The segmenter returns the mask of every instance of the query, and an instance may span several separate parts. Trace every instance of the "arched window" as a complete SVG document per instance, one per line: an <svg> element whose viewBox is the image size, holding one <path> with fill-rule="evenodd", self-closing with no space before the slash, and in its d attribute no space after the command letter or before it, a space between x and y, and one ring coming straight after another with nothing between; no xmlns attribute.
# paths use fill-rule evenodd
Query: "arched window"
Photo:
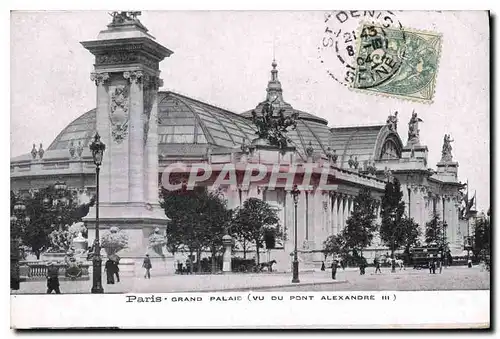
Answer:
<svg viewBox="0 0 500 339"><path fill-rule="evenodd" d="M384 144L382 148L381 155L381 160L392 159L399 159L400 157L399 151L396 144L391 140L387 140Z"/></svg>

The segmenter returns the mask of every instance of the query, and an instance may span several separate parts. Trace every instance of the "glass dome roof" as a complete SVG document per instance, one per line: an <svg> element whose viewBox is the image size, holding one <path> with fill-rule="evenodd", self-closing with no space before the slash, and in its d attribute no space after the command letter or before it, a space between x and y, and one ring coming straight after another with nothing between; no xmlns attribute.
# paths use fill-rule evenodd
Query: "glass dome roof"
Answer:
<svg viewBox="0 0 500 339"><path fill-rule="evenodd" d="M239 148L244 142L248 144L257 137L256 128L251 119L251 110L238 114L171 91L158 93L158 113L159 157L171 155L201 157L205 156L209 150L227 152L231 149ZM340 158L340 167L345 167L351 154L360 156L359 161L378 157L375 153L379 153L380 134L384 125L369 127L329 128L326 120L308 113L296 110L288 103L283 100L283 93L276 68L277 64L273 60L271 75L271 79L268 84L266 100L258 104L254 110L260 112L263 104L269 100L277 110L284 109L284 115L298 113L297 129L287 133L300 155L305 157L306 149L312 147L314 154L325 157L328 147L336 151ZM74 120L57 136L47 150L51 151L68 149L71 141L76 145L81 142L83 146L87 148L96 128L96 110L93 109ZM402 148L401 142L396 140L397 148Z"/></svg>

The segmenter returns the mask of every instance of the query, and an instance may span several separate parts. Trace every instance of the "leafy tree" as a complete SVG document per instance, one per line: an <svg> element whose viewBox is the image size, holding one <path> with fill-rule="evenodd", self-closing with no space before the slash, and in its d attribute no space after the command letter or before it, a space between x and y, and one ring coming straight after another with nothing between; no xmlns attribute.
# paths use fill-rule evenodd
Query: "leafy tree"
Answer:
<svg viewBox="0 0 500 339"><path fill-rule="evenodd" d="M341 235L331 235L324 241L323 246L323 252L325 259L330 255L334 256L339 255L343 256L346 252L345 245L345 241L344 237L340 234Z"/></svg>
<svg viewBox="0 0 500 339"><path fill-rule="evenodd" d="M222 250L222 237L226 234L230 224L231 218L231 211L227 209L225 200L216 192L208 192L204 187L198 187L193 190L188 190L182 189L175 191L168 191L164 190L162 193L163 200L161 204L171 220L167 225L167 247L171 252L175 252L182 248L188 250L190 260L195 252L199 263L202 250L207 249L212 253L212 270L216 271L216 254ZM192 261L190 267L192 272L193 265ZM198 265L198 269L201 270L201 265Z"/></svg>
<svg viewBox="0 0 500 339"><path fill-rule="evenodd" d="M385 246L391 247L391 257L394 257L394 251L405 244L404 232L401 231L401 222L403 217L405 206L402 200L403 194L399 180L395 177L392 182L388 181L385 186L384 194L382 198L380 215L382 219L379 234L380 232L380 237Z"/></svg>
<svg viewBox="0 0 500 339"><path fill-rule="evenodd" d="M202 195L203 201L203 223L205 228L206 234L204 238L203 246L211 251L212 267L212 272L215 273L217 269L216 260L216 256L224 250L222 240L224 235L228 234L232 218L232 211L227 209L226 201L222 195L217 192L209 192Z"/></svg>
<svg viewBox="0 0 500 339"><path fill-rule="evenodd" d="M491 231L490 222L489 218L480 217L476 219L473 237L474 241L473 246L473 252L475 256L480 256L484 259L490 255L491 247Z"/></svg>
<svg viewBox="0 0 500 339"><path fill-rule="evenodd" d="M434 213L430 221L426 223L425 234L425 241L428 245L432 243L436 243L440 247L444 246L443 239L444 241L443 234L443 225L438 214Z"/></svg>
<svg viewBox="0 0 500 339"><path fill-rule="evenodd" d="M257 198L248 198L243 204L242 208L237 210L234 221L234 233L241 242L252 242L255 244L257 257L256 260L258 266L260 263L260 249L263 248L264 242L264 237L267 232L274 232L276 239L281 238L281 234L279 231L279 219L275 210L268 203Z"/></svg>
<svg viewBox="0 0 500 339"><path fill-rule="evenodd" d="M401 245L404 249L405 257L406 255L407 261L410 257L410 249L413 247L418 245L421 232L418 224L411 218L404 217L401 221L400 227L402 236L402 241Z"/></svg>
<svg viewBox="0 0 500 339"><path fill-rule="evenodd" d="M372 198L370 190L364 187L355 198L353 212L346 222L346 226L343 231L343 237L345 240L345 246L349 249L358 251L362 254L363 249L369 246L373 238L373 234L378 226L375 223L376 216L375 211L375 206L376 200Z"/></svg>
<svg viewBox="0 0 500 339"><path fill-rule="evenodd" d="M70 225L80 221L88 212L89 207L93 205L94 199L85 204L79 204L77 200L69 190L57 191L52 185L20 198L11 191L11 210L13 213L13 207L16 202L20 200L26 206L25 215L29 217L29 223L19 219L19 223L20 236L22 243L30 248L39 260L41 252L55 246L51 241L50 234L58 238L67 232Z"/></svg>

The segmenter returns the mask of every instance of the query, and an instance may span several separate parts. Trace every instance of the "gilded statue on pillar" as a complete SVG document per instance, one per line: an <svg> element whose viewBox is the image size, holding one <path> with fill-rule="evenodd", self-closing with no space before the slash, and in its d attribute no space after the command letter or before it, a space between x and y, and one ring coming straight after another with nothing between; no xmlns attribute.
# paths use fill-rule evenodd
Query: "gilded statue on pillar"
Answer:
<svg viewBox="0 0 500 339"><path fill-rule="evenodd" d="M130 23L134 23L139 21L137 17L141 15L141 11L114 11L108 14L112 17L112 21L111 25L118 25Z"/></svg>

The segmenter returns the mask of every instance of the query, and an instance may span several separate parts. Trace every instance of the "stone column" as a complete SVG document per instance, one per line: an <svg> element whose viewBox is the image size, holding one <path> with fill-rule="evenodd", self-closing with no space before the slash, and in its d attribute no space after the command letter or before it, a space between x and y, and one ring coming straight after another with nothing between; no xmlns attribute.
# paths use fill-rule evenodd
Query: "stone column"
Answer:
<svg viewBox="0 0 500 339"><path fill-rule="evenodd" d="M344 196L343 194L339 194L337 198L338 202L338 233L340 234L342 232L344 224Z"/></svg>
<svg viewBox="0 0 500 339"><path fill-rule="evenodd" d="M110 103L109 100L109 84L110 74L106 72L102 72L100 73L91 73L91 80L95 82L97 89L96 125L97 132L99 133L103 142L108 144L111 140L111 134L108 125L108 111ZM110 201L111 187L111 154L108 149L108 152L104 152L100 174L100 186L99 199L102 204Z"/></svg>
<svg viewBox="0 0 500 339"><path fill-rule="evenodd" d="M142 86L143 76L143 71L125 71L123 75L125 79L129 80L130 84L130 90L129 137L129 149L130 149L128 162L129 168L129 202L144 201L144 193L142 165L142 161L144 157L144 124L143 119L144 95Z"/></svg>
<svg viewBox="0 0 500 339"><path fill-rule="evenodd" d="M349 196L347 195L346 194L344 198L344 202L343 223L343 229L345 229L346 225L347 218L349 217Z"/></svg>
<svg viewBox="0 0 500 339"><path fill-rule="evenodd" d="M151 110L149 114L145 111L144 118L146 119L145 123L146 153L146 161L145 168L147 172L145 187L147 191L146 194L146 200L151 204L158 204L158 175L159 171L158 154L158 90L163 84L163 80L156 77L149 76L148 79L147 89L145 95L146 102L147 101L151 100ZM145 109L149 109L149 107L145 107Z"/></svg>
<svg viewBox="0 0 500 339"><path fill-rule="evenodd" d="M331 220L331 234L334 235L338 234L338 198L337 193L333 192L330 197L331 203L331 215L332 213Z"/></svg>

